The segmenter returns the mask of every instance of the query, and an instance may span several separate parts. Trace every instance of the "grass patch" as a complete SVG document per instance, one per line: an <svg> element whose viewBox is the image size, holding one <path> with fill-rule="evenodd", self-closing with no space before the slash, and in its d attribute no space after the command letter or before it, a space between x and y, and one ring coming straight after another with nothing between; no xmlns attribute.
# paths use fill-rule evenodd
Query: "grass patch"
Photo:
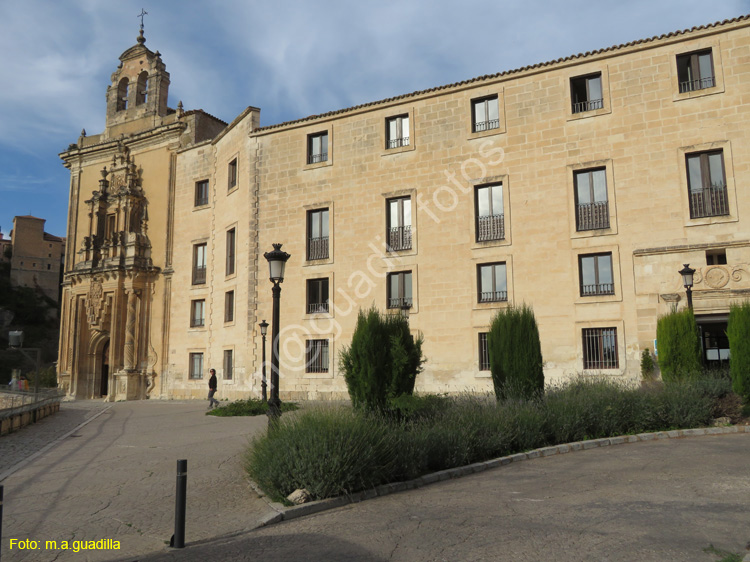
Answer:
<svg viewBox="0 0 750 562"><path fill-rule="evenodd" d="M718 562L742 562L742 555L719 549L711 545L703 550L707 553L722 557L716 561Z"/></svg>
<svg viewBox="0 0 750 562"><path fill-rule="evenodd" d="M281 501L297 488L306 488L314 499L350 494L386 483L412 479L424 474L547 446L588 439L654 431L706 426L710 424L719 399L726 396L727 379L677 382L665 385L624 386L610 379L583 377L547 390L544 395L528 400L515 398L498 401L491 395L404 397L383 413L365 413L346 407L318 407L281 420L278 430L255 437L246 455L246 470L271 498Z"/></svg>
<svg viewBox="0 0 750 562"><path fill-rule="evenodd" d="M268 410L268 403L261 400L251 398L251 399L235 401L223 406L220 406L206 412L206 415L223 417L236 416L254 416L267 414ZM281 413L293 411L298 409L298 404L291 402L281 402Z"/></svg>

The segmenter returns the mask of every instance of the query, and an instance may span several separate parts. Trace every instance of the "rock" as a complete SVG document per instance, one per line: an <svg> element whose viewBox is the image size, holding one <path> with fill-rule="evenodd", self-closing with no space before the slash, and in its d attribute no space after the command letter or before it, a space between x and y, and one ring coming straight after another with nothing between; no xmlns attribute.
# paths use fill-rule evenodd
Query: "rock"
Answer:
<svg viewBox="0 0 750 562"><path fill-rule="evenodd" d="M713 419L712 424L715 427L725 426L731 424L731 419L728 417L721 417Z"/></svg>
<svg viewBox="0 0 750 562"><path fill-rule="evenodd" d="M307 503L313 500L309 492L305 489L297 489L286 498L290 502L296 505Z"/></svg>

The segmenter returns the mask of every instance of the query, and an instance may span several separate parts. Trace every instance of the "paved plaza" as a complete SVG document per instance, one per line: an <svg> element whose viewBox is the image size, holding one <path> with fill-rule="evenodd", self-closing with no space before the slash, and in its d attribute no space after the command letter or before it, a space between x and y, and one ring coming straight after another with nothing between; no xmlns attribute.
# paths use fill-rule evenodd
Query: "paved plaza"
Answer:
<svg viewBox="0 0 750 562"><path fill-rule="evenodd" d="M147 402L100 403L96 402L64 403L60 413L0 440L0 477L5 488L2 560L266 560L459 561L470 560L533 561L716 561L719 557L703 552L710 545L743 555L750 534L750 433L647 441L535 459L261 528L258 524L274 511L248 487L242 472L242 457L250 436L265 429L266 418L218 418L205 415L206 402ZM174 526L175 465L178 458L188 458L187 548L177 551L166 548ZM45 540L119 540L120 550L77 552L45 549ZM10 539L35 539L41 541L38 551L9 550ZM55 444L34 458L32 449L45 447L51 441Z"/></svg>

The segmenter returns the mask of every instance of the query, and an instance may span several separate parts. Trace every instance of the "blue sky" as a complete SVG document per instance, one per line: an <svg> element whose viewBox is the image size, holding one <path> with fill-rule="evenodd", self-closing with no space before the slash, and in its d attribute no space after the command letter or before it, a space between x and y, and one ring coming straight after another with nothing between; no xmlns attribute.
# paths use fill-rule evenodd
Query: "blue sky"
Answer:
<svg viewBox="0 0 750 562"><path fill-rule="evenodd" d="M278 0L274 3L245 0L122 0L117 2L101 0L0 0L0 46L3 86L0 90L0 228L7 237L15 215L30 214L47 219L46 232L65 236L69 175L57 156L85 129L90 134L100 133L104 126L106 89L121 53L136 43L140 20L137 16L144 7L146 46L161 53L171 77L169 105L174 108L181 99L186 109L202 109L230 123L249 104L261 108L261 125L267 125L623 43L750 13L750 0L726 0L710 3L703 0L627 0L510 1L382 0L378 2Z"/></svg>

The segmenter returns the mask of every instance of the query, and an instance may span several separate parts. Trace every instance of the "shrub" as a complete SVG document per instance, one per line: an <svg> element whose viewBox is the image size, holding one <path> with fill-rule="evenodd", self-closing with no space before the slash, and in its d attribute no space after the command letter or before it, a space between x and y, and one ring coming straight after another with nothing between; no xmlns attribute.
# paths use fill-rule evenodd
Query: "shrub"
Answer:
<svg viewBox="0 0 750 562"><path fill-rule="evenodd" d="M679 311L673 309L670 313L659 317L657 321L658 361L663 380L668 383L697 377L702 371L701 348L697 325L692 310L686 309Z"/></svg>
<svg viewBox="0 0 750 562"><path fill-rule="evenodd" d="M360 310L350 346L344 347L340 353L340 367L343 372L352 404L357 408L381 411L385 409L388 400L393 399L405 394L412 394L417 374L422 371L422 366L425 361L421 351L423 340L421 335L415 340L410 332L407 319L400 315L381 314L373 307L366 312Z"/></svg>
<svg viewBox="0 0 750 562"><path fill-rule="evenodd" d="M655 367L653 359L650 352L648 348L643 350L641 357L641 375L644 380L651 380Z"/></svg>
<svg viewBox="0 0 750 562"><path fill-rule="evenodd" d="M731 305L727 333L730 349L730 370L734 392L750 401L750 302L745 302L740 305Z"/></svg>
<svg viewBox="0 0 750 562"><path fill-rule="evenodd" d="M206 415L222 417L243 416L254 416L267 414L269 408L268 403L257 399L250 398L246 400L239 400L213 409L206 412ZM292 402L281 402L281 412L290 412L298 409L297 404Z"/></svg>
<svg viewBox="0 0 750 562"><path fill-rule="evenodd" d="M493 319L488 336L488 346L491 372L496 396L499 399L518 397L530 398L543 391L544 385L543 363L538 329L532 309L525 305L518 307L511 306L498 312Z"/></svg>

